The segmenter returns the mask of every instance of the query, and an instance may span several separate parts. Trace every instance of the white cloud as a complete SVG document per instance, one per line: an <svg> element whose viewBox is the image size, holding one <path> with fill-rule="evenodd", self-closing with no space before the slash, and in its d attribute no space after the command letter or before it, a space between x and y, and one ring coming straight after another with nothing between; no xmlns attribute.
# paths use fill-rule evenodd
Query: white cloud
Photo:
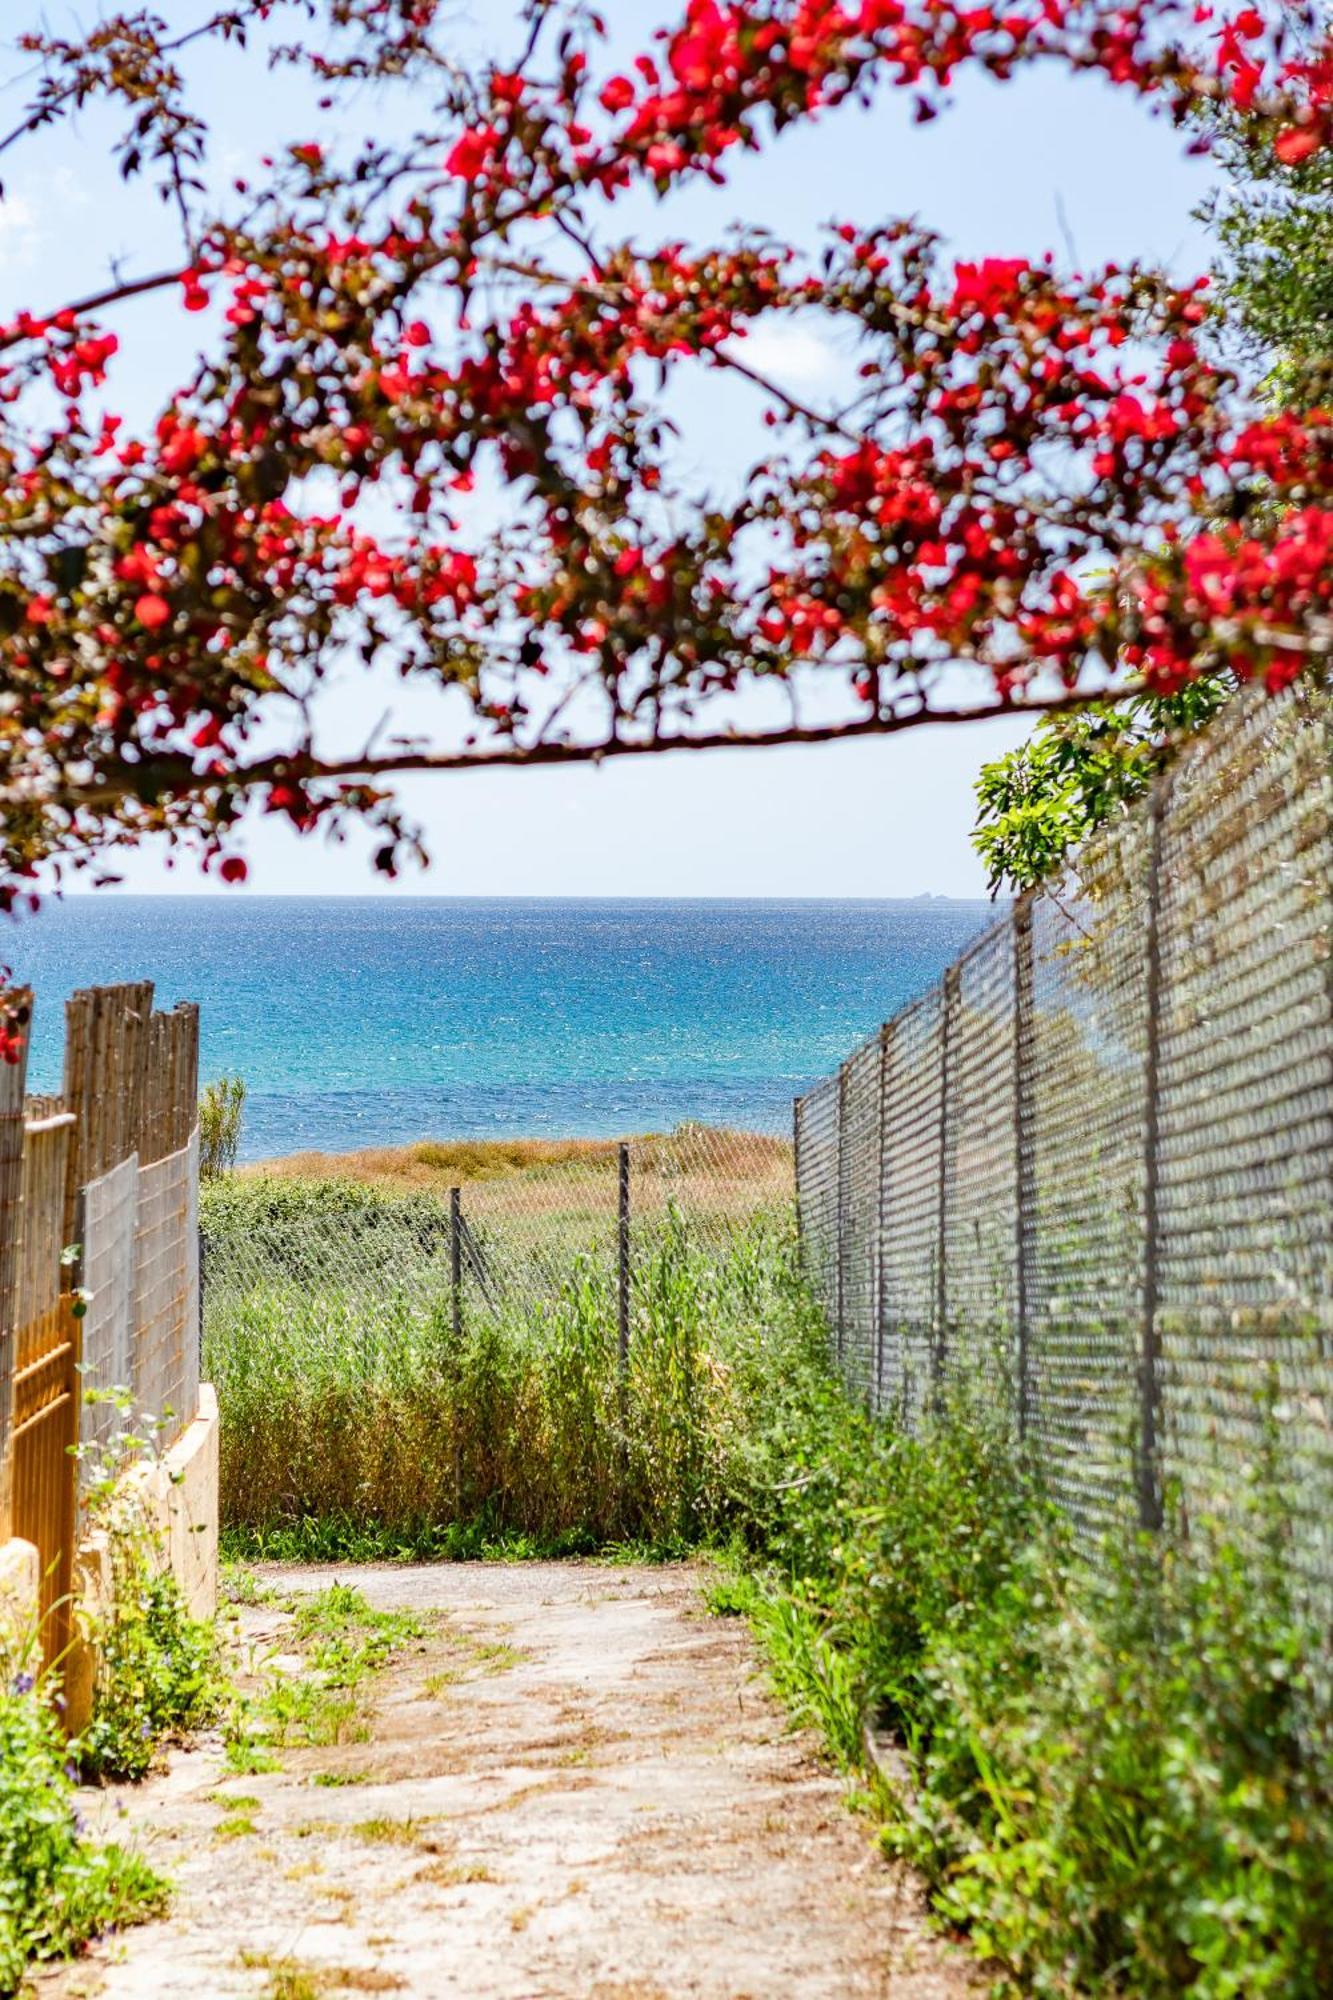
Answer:
<svg viewBox="0 0 1333 2000"><path fill-rule="evenodd" d="M727 350L759 372L791 387L829 384L841 369L841 358L832 344L808 327L767 321L757 325L743 338L727 343Z"/></svg>
<svg viewBox="0 0 1333 2000"><path fill-rule="evenodd" d="M41 234L37 211L33 203L23 194L7 192L0 201L0 264L11 269L22 267L32 262Z"/></svg>
<svg viewBox="0 0 1333 2000"><path fill-rule="evenodd" d="M71 215L88 205L88 192L72 169L62 166L42 180L35 190L30 182L18 186L7 182L0 203L0 274L25 270L49 252L67 229Z"/></svg>

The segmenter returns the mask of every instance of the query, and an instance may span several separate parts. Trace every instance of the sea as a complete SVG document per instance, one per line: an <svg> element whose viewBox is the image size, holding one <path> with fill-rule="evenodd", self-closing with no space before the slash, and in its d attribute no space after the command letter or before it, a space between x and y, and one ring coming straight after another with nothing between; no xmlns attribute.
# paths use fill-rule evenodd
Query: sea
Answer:
<svg viewBox="0 0 1333 2000"><path fill-rule="evenodd" d="M29 1088L54 1091L60 1083L64 996L85 985L151 977L160 1007L191 998L202 1005L202 1077L239 1073L248 1085L242 1151L247 1159L454 1137L580 1137L663 1130L689 1119L779 1132L790 1130L792 1099L904 1004L928 988L996 911L990 903L927 897L905 901L609 901L141 896L92 894L50 903L0 940L14 976L37 991Z"/></svg>

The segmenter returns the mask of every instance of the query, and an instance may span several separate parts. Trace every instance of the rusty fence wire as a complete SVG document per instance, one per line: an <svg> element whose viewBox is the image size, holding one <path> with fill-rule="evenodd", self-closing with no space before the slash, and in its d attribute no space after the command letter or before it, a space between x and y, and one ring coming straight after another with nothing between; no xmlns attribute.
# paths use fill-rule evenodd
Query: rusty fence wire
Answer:
<svg viewBox="0 0 1333 2000"><path fill-rule="evenodd" d="M800 1253L847 1381L875 1407L912 1422L960 1381L997 1400L1030 1442L1060 1501L1090 1538L1126 1521L1158 1526L1169 1496L1188 1520L1262 1478L1278 1494L1301 1569L1333 1586L1333 731L1327 694L1299 688L1278 699L1241 699L1160 778L1150 802L1089 845L1056 891L1020 900L951 967L938 988L901 1013L795 1104Z"/></svg>

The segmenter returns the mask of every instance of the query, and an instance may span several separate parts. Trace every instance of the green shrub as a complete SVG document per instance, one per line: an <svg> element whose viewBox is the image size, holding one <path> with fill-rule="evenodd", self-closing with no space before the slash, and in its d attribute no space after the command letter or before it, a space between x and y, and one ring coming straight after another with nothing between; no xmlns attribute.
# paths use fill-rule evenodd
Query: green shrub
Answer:
<svg viewBox="0 0 1333 2000"><path fill-rule="evenodd" d="M864 1719L878 1720L904 1750L909 1781L880 1787L886 1843L925 1871L939 1915L967 1928L1009 1992L1041 1996L1092 1994L1142 2000L1316 1999L1333 1953L1333 1726L1324 1649L1293 1595L1263 1513L1225 1534L1196 1523L1188 1543L1178 1522L1153 1542L1128 1535L1084 1563L1002 1428L961 1400L913 1435L869 1421L830 1386L803 1384L756 1447L748 1546L755 1619L780 1690L800 1717L818 1725L844 1768L861 1766Z"/></svg>
<svg viewBox="0 0 1333 2000"><path fill-rule="evenodd" d="M919 1713L921 1801L905 1846L933 1872L941 1912L966 1924L1030 1994L1123 1993L1158 2000L1185 1994L1208 2000L1312 2000L1326 1991L1333 1939L1333 1715L1316 1677L1317 1637L1270 1568L1227 1542L1203 1536L1192 1546L1109 1548L1097 1568L1061 1568L1034 1552L971 1630L942 1639L930 1652Z"/></svg>
<svg viewBox="0 0 1333 2000"><path fill-rule="evenodd" d="M97 1633L98 1660L92 1716L73 1748L84 1776L96 1780L139 1779L146 1775L162 1742L196 1729L217 1717L223 1696L214 1629L187 1616L174 1576L153 1567L148 1550L124 1543L113 1552L115 1587L113 1607Z"/></svg>
<svg viewBox="0 0 1333 2000"><path fill-rule="evenodd" d="M28 1961L69 1955L102 1931L158 1913L165 1906L167 1886L142 1860L117 1846L99 1846L85 1836L75 1810L70 1752L48 1698L27 1672L10 1670L0 1693L0 1994L17 1993Z"/></svg>
<svg viewBox="0 0 1333 2000"><path fill-rule="evenodd" d="M200 1175L206 1182L230 1174L236 1166L244 1105L247 1093L242 1077L224 1075L202 1089L199 1102Z"/></svg>

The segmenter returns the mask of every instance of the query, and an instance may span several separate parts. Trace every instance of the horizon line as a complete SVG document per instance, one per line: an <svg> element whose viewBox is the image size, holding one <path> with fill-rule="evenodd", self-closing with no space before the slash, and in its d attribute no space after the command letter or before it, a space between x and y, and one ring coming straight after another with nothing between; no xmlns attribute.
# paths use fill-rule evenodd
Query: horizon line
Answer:
<svg viewBox="0 0 1333 2000"><path fill-rule="evenodd" d="M247 891L240 893L216 889L189 891L79 889L44 896L41 910L76 902L210 902L237 907L255 903L299 901L303 902L396 904L465 903L636 904L891 903L938 902L999 905L1011 898L984 894L963 895L927 890L889 895L855 894L819 894L685 893L638 895L628 892L553 894L479 891L447 894L305 891ZM19 922L32 920L30 914L19 916Z"/></svg>

